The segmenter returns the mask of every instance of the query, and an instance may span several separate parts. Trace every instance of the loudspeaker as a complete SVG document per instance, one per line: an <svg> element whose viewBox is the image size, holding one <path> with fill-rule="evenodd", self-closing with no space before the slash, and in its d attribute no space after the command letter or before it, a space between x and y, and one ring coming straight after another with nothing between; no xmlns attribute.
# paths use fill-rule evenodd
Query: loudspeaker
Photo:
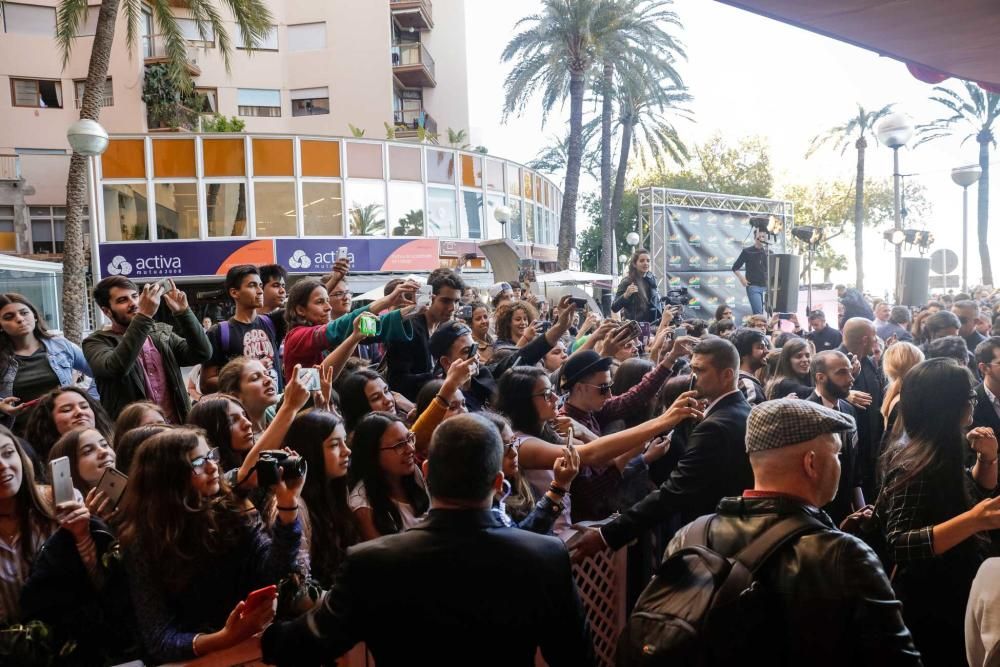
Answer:
<svg viewBox="0 0 1000 667"><path fill-rule="evenodd" d="M901 283L900 292L900 305L911 306L921 306L926 304L928 300L930 259L921 257L903 257L901 261L900 276Z"/></svg>
<svg viewBox="0 0 1000 667"><path fill-rule="evenodd" d="M798 279L800 271L800 258L797 254L769 254L769 281L766 306L770 312L785 312L796 313L798 308L798 296L799 292Z"/></svg>

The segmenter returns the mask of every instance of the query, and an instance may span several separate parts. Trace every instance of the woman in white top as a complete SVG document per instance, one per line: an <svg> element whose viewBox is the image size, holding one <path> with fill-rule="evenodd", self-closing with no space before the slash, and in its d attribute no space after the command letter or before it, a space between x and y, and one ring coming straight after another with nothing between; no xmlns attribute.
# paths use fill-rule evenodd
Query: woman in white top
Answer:
<svg viewBox="0 0 1000 667"><path fill-rule="evenodd" d="M373 412L363 417L352 432L350 445L352 452L351 471L352 489L348 502L357 520L363 542L385 535L401 532L417 524L429 508L429 499L425 490L423 479L415 460L415 436L397 415L384 412Z"/></svg>

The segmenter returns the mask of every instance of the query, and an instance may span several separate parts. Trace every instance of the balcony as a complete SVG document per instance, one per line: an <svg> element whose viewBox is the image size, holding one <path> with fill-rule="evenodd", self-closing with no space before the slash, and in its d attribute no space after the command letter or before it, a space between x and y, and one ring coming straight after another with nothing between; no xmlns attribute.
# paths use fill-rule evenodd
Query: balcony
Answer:
<svg viewBox="0 0 1000 667"><path fill-rule="evenodd" d="M11 181L21 181L21 174L19 156L15 154L0 154L0 182Z"/></svg>
<svg viewBox="0 0 1000 667"><path fill-rule="evenodd" d="M144 65L148 65L160 63L167 63L169 60L167 53L165 37L162 35L142 35L142 50L144 58ZM186 68L191 77L196 77L201 75L201 71L197 63L196 43L186 42L185 48L187 53Z"/></svg>
<svg viewBox="0 0 1000 667"><path fill-rule="evenodd" d="M418 131L421 126L429 133L433 134L437 132L437 125L435 120L425 110L395 110L394 115L395 137L399 139L415 138L418 137Z"/></svg>
<svg viewBox="0 0 1000 667"><path fill-rule="evenodd" d="M401 87L413 88L418 87L436 87L434 60L422 43L399 43L393 45L391 51L393 74Z"/></svg>
<svg viewBox="0 0 1000 667"><path fill-rule="evenodd" d="M430 0L390 0L390 9L394 20L399 28L403 30L412 29L418 31L431 30L433 27L432 4Z"/></svg>

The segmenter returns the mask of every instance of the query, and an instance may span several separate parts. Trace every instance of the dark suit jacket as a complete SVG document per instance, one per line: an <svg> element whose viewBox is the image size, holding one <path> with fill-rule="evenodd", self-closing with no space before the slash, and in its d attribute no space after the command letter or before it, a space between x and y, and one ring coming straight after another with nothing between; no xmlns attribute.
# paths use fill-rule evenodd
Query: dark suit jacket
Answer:
<svg viewBox="0 0 1000 667"><path fill-rule="evenodd" d="M713 513L718 503L723 497L741 495L745 489L753 488L754 479L745 449L746 425L751 407L740 392L736 391L720 400L700 423L682 425L671 438L671 453L675 447L680 451L675 466L659 488L601 529L605 540L612 549L618 549L637 537L646 530L666 520L673 514L679 515L683 523L687 523L702 515Z"/></svg>
<svg viewBox="0 0 1000 667"><path fill-rule="evenodd" d="M300 667L330 662L359 642L364 641L379 667L424 665L447 666L493 665L533 667L537 647L551 667L593 665L592 644L571 572L568 553L561 540L507 527L489 510L431 510L420 527L351 547L332 588L312 612L292 622L271 625L262 637L263 658L267 663Z"/></svg>
<svg viewBox="0 0 1000 667"><path fill-rule="evenodd" d="M983 383L980 383L975 389L977 396L977 402L973 414L971 427L990 427L1000 437L1000 420L992 403L985 390Z"/></svg>

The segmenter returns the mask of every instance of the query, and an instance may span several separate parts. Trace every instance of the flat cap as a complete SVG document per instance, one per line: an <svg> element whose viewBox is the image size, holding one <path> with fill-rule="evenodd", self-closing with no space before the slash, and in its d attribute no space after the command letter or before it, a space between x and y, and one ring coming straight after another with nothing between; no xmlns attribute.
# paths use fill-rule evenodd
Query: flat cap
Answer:
<svg viewBox="0 0 1000 667"><path fill-rule="evenodd" d="M852 417L813 402L797 399L778 399L759 404L751 410L746 431L746 452L750 453L781 448L805 442L824 434L856 430L855 422Z"/></svg>

